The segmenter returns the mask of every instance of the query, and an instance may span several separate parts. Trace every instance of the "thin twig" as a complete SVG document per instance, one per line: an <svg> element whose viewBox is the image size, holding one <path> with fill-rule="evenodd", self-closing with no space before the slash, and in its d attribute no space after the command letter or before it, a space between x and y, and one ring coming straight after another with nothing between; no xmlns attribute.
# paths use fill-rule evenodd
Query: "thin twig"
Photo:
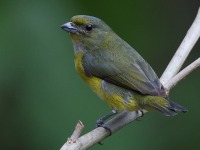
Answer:
<svg viewBox="0 0 200 150"><path fill-rule="evenodd" d="M165 88L168 94L171 88L172 89L175 85L189 74L198 67L200 66L200 58L199 58L192 63L186 67L176 75L167 83L165 84Z"/></svg>
<svg viewBox="0 0 200 150"><path fill-rule="evenodd" d="M187 33L181 44L170 62L164 72L160 79L163 85L164 85L176 75L179 71L189 54L195 44L199 38L200 34L200 7L197 14L197 15L193 23Z"/></svg>
<svg viewBox="0 0 200 150"><path fill-rule="evenodd" d="M77 142L77 140L79 137L84 127L83 123L79 120L79 121L76 126L74 131L70 138L68 138L67 142L64 144L60 150L66 150L66 148L69 150L70 150L69 148L69 147L73 148L71 149L72 150L76 147L73 147L78 144L73 144Z"/></svg>

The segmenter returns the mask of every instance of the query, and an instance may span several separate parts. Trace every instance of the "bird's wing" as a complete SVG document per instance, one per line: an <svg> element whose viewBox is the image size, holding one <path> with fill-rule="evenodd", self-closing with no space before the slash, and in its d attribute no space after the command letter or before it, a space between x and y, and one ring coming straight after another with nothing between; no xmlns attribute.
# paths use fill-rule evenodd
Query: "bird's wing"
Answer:
<svg viewBox="0 0 200 150"><path fill-rule="evenodd" d="M132 90L138 91L143 94L156 95L164 95L164 90L157 76L153 70L147 62L145 62L142 58L133 61L132 59L128 57L126 58L131 60L129 60L124 61L119 59L114 59L102 56L101 59L96 58L92 55L90 53L86 53L82 59L83 63L83 67L85 71L88 76L95 76L100 78L106 81L119 86Z"/></svg>

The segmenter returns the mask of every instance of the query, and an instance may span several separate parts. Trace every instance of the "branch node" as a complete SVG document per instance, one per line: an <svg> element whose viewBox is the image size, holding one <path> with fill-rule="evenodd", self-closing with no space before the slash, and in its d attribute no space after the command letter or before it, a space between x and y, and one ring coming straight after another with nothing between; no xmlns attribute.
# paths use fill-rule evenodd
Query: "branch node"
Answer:
<svg viewBox="0 0 200 150"><path fill-rule="evenodd" d="M66 143L66 144L71 145L71 144L76 143L76 142L80 135L84 127L83 123L79 120L75 128L75 129L70 138L69 137Z"/></svg>

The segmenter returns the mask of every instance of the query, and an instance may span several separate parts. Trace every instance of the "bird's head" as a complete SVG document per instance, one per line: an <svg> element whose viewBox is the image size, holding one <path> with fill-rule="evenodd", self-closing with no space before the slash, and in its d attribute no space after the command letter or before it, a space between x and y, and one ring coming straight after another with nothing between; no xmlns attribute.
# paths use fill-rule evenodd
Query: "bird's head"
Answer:
<svg viewBox="0 0 200 150"><path fill-rule="evenodd" d="M66 31L70 33L72 40L75 43L80 43L88 46L93 45L94 47L94 45L98 46L98 44L100 44L110 32L112 32L111 28L107 25L101 19L91 16L82 15L78 15L71 18L70 22L68 22L62 25L61 28Z"/></svg>

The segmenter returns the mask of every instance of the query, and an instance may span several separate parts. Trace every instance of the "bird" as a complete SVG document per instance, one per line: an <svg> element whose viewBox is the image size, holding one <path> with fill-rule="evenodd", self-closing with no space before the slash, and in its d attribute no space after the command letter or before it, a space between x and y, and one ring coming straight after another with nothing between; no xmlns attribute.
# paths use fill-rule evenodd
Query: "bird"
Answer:
<svg viewBox="0 0 200 150"><path fill-rule="evenodd" d="M170 100L163 85L150 65L144 60L140 54L125 41L121 38L102 20L94 16L82 15L77 15L72 17L70 21L63 24L61 28L70 34L74 49L74 61L76 70L81 77L98 96L108 104L113 111L109 115L105 116L100 119L102 122L109 117L119 111L138 111L142 110L151 111L156 110L167 116L173 116L180 112L187 112L187 109L179 104Z"/></svg>

